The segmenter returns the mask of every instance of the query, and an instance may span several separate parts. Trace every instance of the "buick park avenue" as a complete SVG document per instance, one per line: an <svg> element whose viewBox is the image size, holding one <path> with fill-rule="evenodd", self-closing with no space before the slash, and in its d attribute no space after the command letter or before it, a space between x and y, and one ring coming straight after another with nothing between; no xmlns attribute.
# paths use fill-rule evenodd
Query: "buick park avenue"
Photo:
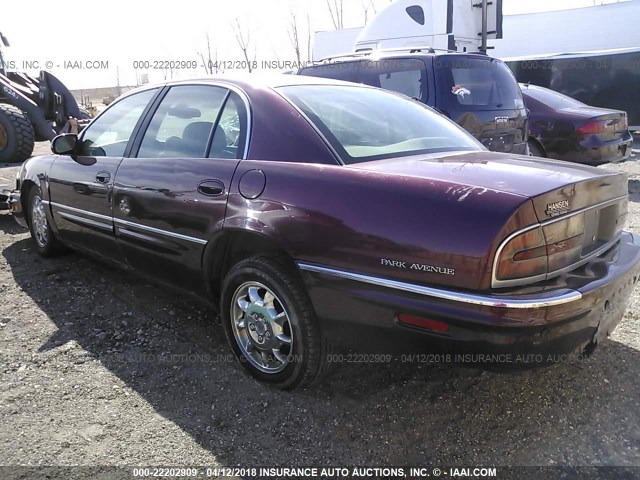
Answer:
<svg viewBox="0 0 640 480"><path fill-rule="evenodd" d="M640 275L640 238L623 229L628 206L627 177L586 166L490 151L445 116L410 98L372 87L302 76L195 79L142 88L118 99L79 135L63 134L52 141L53 154L32 158L22 166L11 202L17 220L30 228L34 249L45 258L69 248L105 259L149 278L196 295L218 307L230 347L246 369L258 379L284 389L301 388L318 381L326 369L328 352L336 346L363 347L373 331L401 346L422 342L441 346L451 352L528 353L566 353L590 349L608 335L621 320L634 284Z"/></svg>

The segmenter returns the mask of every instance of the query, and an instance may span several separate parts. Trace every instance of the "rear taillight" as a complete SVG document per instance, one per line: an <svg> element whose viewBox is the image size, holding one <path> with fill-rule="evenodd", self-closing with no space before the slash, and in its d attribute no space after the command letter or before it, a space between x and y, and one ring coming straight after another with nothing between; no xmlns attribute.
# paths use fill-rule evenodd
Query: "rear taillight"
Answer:
<svg viewBox="0 0 640 480"><path fill-rule="evenodd" d="M575 133L585 135L592 134L597 134L604 133L607 128L608 121L604 120L593 120L584 124L577 129Z"/></svg>
<svg viewBox="0 0 640 480"><path fill-rule="evenodd" d="M497 270L496 275L498 280L507 280L519 278L525 278L545 274L547 270L546 245L541 227L537 227L512 238L503 248L497 264Z"/></svg>
<svg viewBox="0 0 640 480"><path fill-rule="evenodd" d="M535 227L514 237L505 244L499 252L496 271L496 279L500 281L540 277L575 263L580 259L584 242L584 213L569 218L542 226Z"/></svg>

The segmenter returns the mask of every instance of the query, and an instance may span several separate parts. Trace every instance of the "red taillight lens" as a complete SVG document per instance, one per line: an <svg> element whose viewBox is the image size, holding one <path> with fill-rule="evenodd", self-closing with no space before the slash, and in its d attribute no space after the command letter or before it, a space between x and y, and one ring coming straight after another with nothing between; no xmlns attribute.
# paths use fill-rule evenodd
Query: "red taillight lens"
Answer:
<svg viewBox="0 0 640 480"><path fill-rule="evenodd" d="M440 321L419 317L414 316L406 314L399 314L398 319L399 323L407 325L412 326L443 333L448 332L449 328L448 324Z"/></svg>
<svg viewBox="0 0 640 480"><path fill-rule="evenodd" d="M497 266L497 278L500 280L506 280L531 277L545 274L547 270L546 244L541 228L539 227L523 233L510 240L502 249Z"/></svg>
<svg viewBox="0 0 640 480"><path fill-rule="evenodd" d="M584 135L592 134L596 134L605 133L608 121L597 120L593 120L588 122L584 124L576 130L576 133Z"/></svg>
<svg viewBox="0 0 640 480"><path fill-rule="evenodd" d="M511 239L500 251L497 264L496 279L501 281L542 276L568 266L578 261L581 257L584 240L584 228L585 216L581 214L527 231Z"/></svg>

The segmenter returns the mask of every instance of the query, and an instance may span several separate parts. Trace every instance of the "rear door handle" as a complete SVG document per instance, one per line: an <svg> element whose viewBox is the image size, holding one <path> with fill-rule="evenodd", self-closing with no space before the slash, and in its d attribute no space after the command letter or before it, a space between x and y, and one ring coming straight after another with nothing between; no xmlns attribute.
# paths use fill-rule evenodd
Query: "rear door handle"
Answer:
<svg viewBox="0 0 640 480"><path fill-rule="evenodd" d="M222 195L225 191L225 186L221 181L217 180L207 180L202 182L198 186L198 192L204 195L209 196L217 196Z"/></svg>
<svg viewBox="0 0 640 480"><path fill-rule="evenodd" d="M111 176L109 172L103 172L100 172L96 175L95 180L97 183L106 184L110 182Z"/></svg>

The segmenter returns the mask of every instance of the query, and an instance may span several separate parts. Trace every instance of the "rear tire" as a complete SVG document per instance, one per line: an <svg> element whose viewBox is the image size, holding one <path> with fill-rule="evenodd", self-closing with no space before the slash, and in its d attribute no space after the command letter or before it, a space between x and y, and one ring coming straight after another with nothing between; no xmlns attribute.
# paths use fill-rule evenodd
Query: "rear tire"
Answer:
<svg viewBox="0 0 640 480"><path fill-rule="evenodd" d="M29 190L27 198L27 216L29 223L29 228L36 252L43 257L47 258L55 256L62 252L64 248L55 235L49 224L46 214L46 206L43 202L42 194L39 187L35 186Z"/></svg>
<svg viewBox="0 0 640 480"><path fill-rule="evenodd" d="M545 158L546 156L543 150L537 142L532 141L528 141L529 152L530 156Z"/></svg>
<svg viewBox="0 0 640 480"><path fill-rule="evenodd" d="M0 162L15 163L22 162L32 156L35 138L33 127L29 119L23 112L13 105L5 104L0 104Z"/></svg>
<svg viewBox="0 0 640 480"><path fill-rule="evenodd" d="M310 301L302 283L291 269L271 258L255 257L242 261L233 267L225 278L221 299L221 314L227 339L232 350L245 369L256 379L284 390L307 387L319 381L326 374L327 358L327 343L323 339Z"/></svg>

